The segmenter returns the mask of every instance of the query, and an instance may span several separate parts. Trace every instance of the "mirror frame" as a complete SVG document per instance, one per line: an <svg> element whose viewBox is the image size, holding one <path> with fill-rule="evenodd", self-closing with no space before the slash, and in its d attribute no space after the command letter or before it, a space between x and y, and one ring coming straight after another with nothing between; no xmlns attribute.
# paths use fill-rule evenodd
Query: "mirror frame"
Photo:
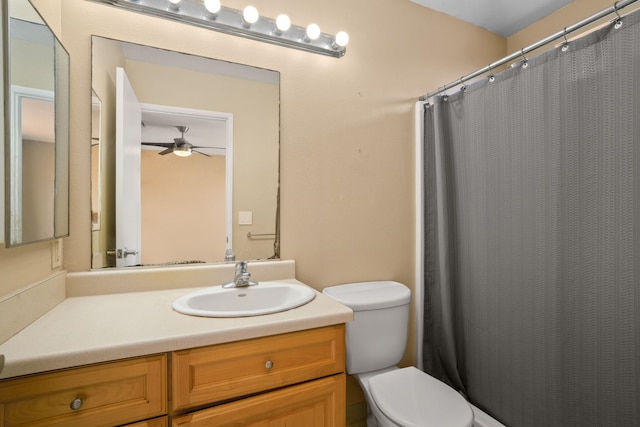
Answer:
<svg viewBox="0 0 640 427"><path fill-rule="evenodd" d="M29 98L40 99L51 98L43 90L33 88L24 93L15 90L11 77L11 29L9 1L2 1L2 69L4 101L4 175L5 183L4 208L5 216L4 227L5 247L12 247L69 236L69 87L70 83L69 68L69 54L29 0L25 0L34 11L51 34L53 41L53 62L54 88L53 92L54 112L54 143L54 170L52 226L52 232L31 240L24 240L21 233L22 227L21 208L16 208L22 199L21 178L16 178L22 175L22 151L21 128L17 124L21 123L21 112L19 108L22 99Z"/></svg>

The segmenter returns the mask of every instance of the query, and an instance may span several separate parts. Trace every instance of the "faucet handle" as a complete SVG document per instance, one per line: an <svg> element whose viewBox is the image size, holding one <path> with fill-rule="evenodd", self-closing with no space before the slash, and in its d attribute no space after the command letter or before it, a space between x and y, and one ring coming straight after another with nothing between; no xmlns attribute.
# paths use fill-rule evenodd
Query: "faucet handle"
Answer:
<svg viewBox="0 0 640 427"><path fill-rule="evenodd" d="M246 261L240 261L235 264L235 276L233 281L221 285L225 288L242 287L256 285L259 283L251 280L251 273L247 272L248 264Z"/></svg>
<svg viewBox="0 0 640 427"><path fill-rule="evenodd" d="M247 262L245 261L241 261L236 263L235 268L236 275L240 275L246 273L247 271Z"/></svg>

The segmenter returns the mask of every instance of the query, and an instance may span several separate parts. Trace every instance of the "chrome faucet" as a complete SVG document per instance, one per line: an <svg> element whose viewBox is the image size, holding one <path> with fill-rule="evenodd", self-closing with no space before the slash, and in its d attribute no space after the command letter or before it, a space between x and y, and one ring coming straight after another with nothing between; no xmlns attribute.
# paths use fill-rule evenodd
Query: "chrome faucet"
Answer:
<svg viewBox="0 0 640 427"><path fill-rule="evenodd" d="M259 282L250 280L252 275L247 271L248 265L246 261L242 261L235 264L235 272L234 281L223 284L222 287L227 288L245 287L250 286L257 285Z"/></svg>

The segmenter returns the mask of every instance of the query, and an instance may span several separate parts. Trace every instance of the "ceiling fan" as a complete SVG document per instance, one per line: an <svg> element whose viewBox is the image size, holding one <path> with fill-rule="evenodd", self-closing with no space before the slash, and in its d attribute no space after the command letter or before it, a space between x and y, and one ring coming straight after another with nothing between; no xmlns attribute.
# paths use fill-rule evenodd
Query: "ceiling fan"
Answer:
<svg viewBox="0 0 640 427"><path fill-rule="evenodd" d="M210 148L206 147L195 146L185 139L184 134L190 129L186 126L176 126L179 132L181 132L181 137L175 138L173 143L151 142L143 142L140 144L153 146L166 147L166 149L157 154L164 155L171 153L173 153L178 156L184 157L189 156L194 152L210 157L210 155L195 149L200 148Z"/></svg>

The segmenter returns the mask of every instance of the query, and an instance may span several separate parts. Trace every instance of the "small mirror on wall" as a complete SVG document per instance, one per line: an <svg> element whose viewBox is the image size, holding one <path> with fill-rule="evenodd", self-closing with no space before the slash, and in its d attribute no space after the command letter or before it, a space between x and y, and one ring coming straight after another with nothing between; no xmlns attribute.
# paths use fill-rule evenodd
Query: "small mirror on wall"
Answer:
<svg viewBox="0 0 640 427"><path fill-rule="evenodd" d="M3 89L5 96L4 126L5 146L5 244L9 247L66 236L69 230L68 211L69 159L68 155L69 61L68 54L28 0L13 0L3 3Z"/></svg>

